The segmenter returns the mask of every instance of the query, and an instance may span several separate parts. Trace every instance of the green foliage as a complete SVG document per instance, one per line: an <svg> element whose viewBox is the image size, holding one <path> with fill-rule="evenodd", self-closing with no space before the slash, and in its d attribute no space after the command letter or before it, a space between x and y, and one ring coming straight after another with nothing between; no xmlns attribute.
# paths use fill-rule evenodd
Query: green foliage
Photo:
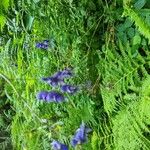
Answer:
<svg viewBox="0 0 150 150"><path fill-rule="evenodd" d="M11 111L10 104L9 100L8 102L5 94L5 92L3 91L3 87L4 88L6 84L5 81L0 78L0 88L1 86L0 91L0 149L10 149L12 148L11 144L10 131L10 126L8 124L12 119L14 113L12 109Z"/></svg>
<svg viewBox="0 0 150 150"><path fill-rule="evenodd" d="M91 138L91 142L92 150L97 150L101 142L100 143L100 139L96 132L94 131Z"/></svg>
<svg viewBox="0 0 150 150"><path fill-rule="evenodd" d="M0 6L1 10L0 8L1 12L3 10L7 11L9 7L10 0L1 0L0 2Z"/></svg>
<svg viewBox="0 0 150 150"><path fill-rule="evenodd" d="M125 16L129 16L132 21L134 21L135 25L138 29L141 34L150 40L150 27L145 21L138 13L139 12L130 7L128 3L124 2L124 11L123 15ZM142 8L144 6L145 2L141 3L137 3L139 2L135 3L135 7L138 9Z"/></svg>
<svg viewBox="0 0 150 150"><path fill-rule="evenodd" d="M114 43L110 43L103 46L102 53L98 52L100 60L101 60L97 66L102 79L101 87L100 91L102 95L104 107L104 111L108 114L109 117L106 122L110 122L111 126L106 123L105 127L108 125L108 133L104 130L104 134L107 138L105 145L106 148L109 145L111 145L111 149L141 149L139 148L149 149L150 144L149 139L147 135L147 131L149 134L149 121L145 122L146 118L149 120L149 112L143 113L149 110L144 110L146 105L149 105L147 101L144 97L146 97L141 93L147 89L149 89L148 84L149 86L149 65L150 63L148 46L142 45L140 36L134 36L133 42L129 44L129 40L127 38L127 42L122 44L120 40L117 41L117 46L114 47ZM107 136L107 135L111 131L112 129L111 136Z"/></svg>
<svg viewBox="0 0 150 150"><path fill-rule="evenodd" d="M120 112L117 113L119 114L115 116L113 120L113 130L114 138L115 136L114 142L116 149L132 149L140 149L140 148L149 150L150 143L149 139L147 135L149 134L149 127L148 127L150 119L150 113L148 109L148 108L150 105L148 98L149 100L149 91L148 93L146 92L149 87L150 80L150 76L149 75L145 81L144 81L140 92L140 96L136 99L132 99L132 102L127 106L122 108ZM125 144L128 142L130 144Z"/></svg>
<svg viewBox="0 0 150 150"><path fill-rule="evenodd" d="M150 105L150 55L148 41L150 37L149 30L149 20L150 16L147 1L143 0L133 1L129 0L124 2L122 7L122 1L85 0L80 2L73 0L50 0L48 1L32 0L24 1L21 0L17 1L3 1L0 23L3 30L2 35L2 45L0 42L0 129L0 149L33 150L45 150L50 149L50 142L54 139L58 140L68 145L71 150L70 140L83 120L92 130L88 135L88 142L79 146L75 149L90 150L111 149L120 150L139 150L141 149L148 150L150 146L150 140L149 135L150 113L149 109ZM43 90L53 90L50 86L41 82L40 77L49 76L65 67L73 67L76 76L66 82L80 86L80 91L75 95L71 96L67 95L67 102L60 104L46 103L37 101L35 96L38 91ZM35 43L46 39L50 39L50 47L47 51L35 48ZM121 17L123 10L125 18ZM87 82L92 84L87 86Z"/></svg>
<svg viewBox="0 0 150 150"><path fill-rule="evenodd" d="M136 9L140 9L146 4L146 0L138 0L134 5L134 6Z"/></svg>
<svg viewBox="0 0 150 150"><path fill-rule="evenodd" d="M6 18L4 16L0 14L0 24L1 30L2 30L6 22Z"/></svg>
<svg viewBox="0 0 150 150"><path fill-rule="evenodd" d="M0 3L0 25L1 31L6 23L6 16L4 12L7 12L10 5L10 0L1 0Z"/></svg>
<svg viewBox="0 0 150 150"><path fill-rule="evenodd" d="M147 92L149 88L149 63L149 49L147 44L147 40L141 36L138 32L139 31L147 38L149 37L148 32L149 29L148 24L144 23L140 16L136 16L137 14L131 9L127 6L125 6L125 14L127 9L131 11L128 14L129 18L126 19L125 22L118 25L117 41L115 43L111 42L106 39L105 45L102 47L102 51L98 52L100 61L97 65L98 70L102 80L101 87L100 91L102 95L104 107L104 111L108 114L109 117L104 125L109 130L104 130L104 137L106 137L106 141L102 142L108 149L146 149L148 150L150 146L149 135L149 110L146 108L150 106L149 105ZM139 26L137 31L133 26L133 21L135 22L135 26ZM111 35L109 34L105 37L110 37ZM128 20L132 17L132 21Z"/></svg>

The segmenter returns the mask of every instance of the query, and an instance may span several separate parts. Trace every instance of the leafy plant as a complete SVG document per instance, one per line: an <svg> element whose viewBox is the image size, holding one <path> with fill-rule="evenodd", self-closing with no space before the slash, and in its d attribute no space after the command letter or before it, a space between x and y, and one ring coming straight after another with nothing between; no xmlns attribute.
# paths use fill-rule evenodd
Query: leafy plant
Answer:
<svg viewBox="0 0 150 150"><path fill-rule="evenodd" d="M150 66L149 40L150 36L149 29L150 24L149 20L150 16L148 4L150 3L145 0L104 1L100 0L86 0L79 2L74 0L48 1L32 0L24 1L20 0L16 1L0 1L0 23L2 31L1 37L2 41L0 45L0 124L0 149L9 149L24 150L46 150L51 148L50 144L53 140L57 140L67 145L72 149L70 142L76 130L82 121L86 123L93 131L89 133L87 142L82 145L78 145L77 149L89 150L110 149L122 150L127 149L131 150L140 149L148 150L150 146L149 129L150 120L149 104ZM37 101L36 95L39 90L45 90L50 91L54 89L47 84L41 84L41 78L50 76L59 70L68 67L74 69L74 78L70 79L65 79L69 85L79 85L79 92L73 96L67 95L67 101L60 104ZM46 49L37 48L36 43L40 43L45 40L49 41L47 45Z"/></svg>

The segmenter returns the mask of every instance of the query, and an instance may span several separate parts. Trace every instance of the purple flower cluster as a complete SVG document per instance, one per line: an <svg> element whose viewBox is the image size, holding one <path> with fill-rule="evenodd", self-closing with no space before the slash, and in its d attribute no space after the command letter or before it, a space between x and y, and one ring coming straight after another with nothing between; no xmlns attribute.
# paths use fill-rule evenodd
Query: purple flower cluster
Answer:
<svg viewBox="0 0 150 150"><path fill-rule="evenodd" d="M59 71L50 77L46 77L42 78L42 80L49 84L53 87L60 85L63 85L64 83L64 79L67 78L74 76L73 75L72 70L68 68L65 69L61 71Z"/></svg>
<svg viewBox="0 0 150 150"><path fill-rule="evenodd" d="M65 100L64 96L60 93L55 91L46 92L48 91L42 91L37 94L37 99L42 100L49 102L59 102L57 103L64 101Z"/></svg>
<svg viewBox="0 0 150 150"><path fill-rule="evenodd" d="M68 68L66 69L65 69L56 73L50 77L46 77L42 78L43 81L47 83L53 87L59 86L62 93L61 93L57 91L42 91L37 94L37 99L49 102L57 102L57 103L62 102L66 99L65 98L63 94L64 93L73 94L77 92L78 91L78 87L68 84L65 83L65 78L69 78L73 76L72 70ZM85 124L85 123L82 122L82 123L78 129L76 131L72 139L71 140L71 144L74 148L75 147L79 144L82 144L86 142L87 140L88 133L92 130L88 128L87 128ZM68 146L64 144L59 142L59 141L54 140L51 144L53 150L68 150Z"/></svg>
<svg viewBox="0 0 150 150"><path fill-rule="evenodd" d="M60 78L57 77L57 76L54 76L50 77L45 77L41 79L53 87L60 85L64 83L64 80Z"/></svg>
<svg viewBox="0 0 150 150"><path fill-rule="evenodd" d="M73 76L72 70L69 68L65 68L64 70L56 72L55 74L50 77L43 77L42 80L43 81L47 83L53 87L55 87L59 85L60 86L60 90L63 92L70 93L68 94L73 94L77 92L78 88L72 85L66 84L65 83L65 78L69 78ZM42 91L37 94L37 99L42 100L49 102L63 102L65 99L64 95L61 93L57 91Z"/></svg>
<svg viewBox="0 0 150 150"><path fill-rule="evenodd" d="M71 145L74 147L78 146L77 145L85 143L87 140L88 133L92 130L84 125L86 124L84 123L83 123L79 126L81 127L77 129L74 136L73 137L71 141ZM52 145L52 149L55 150L68 150L68 147L66 145L54 140L51 144Z"/></svg>
<svg viewBox="0 0 150 150"><path fill-rule="evenodd" d="M53 75L49 77L46 77L42 78L43 81L47 83L53 87L55 87L59 85L60 85L60 88L62 92L67 92L65 93L73 94L77 92L78 88L75 86L67 84L65 84L65 78L69 78L73 76L72 70L69 68L67 68L61 71L59 71Z"/></svg>
<svg viewBox="0 0 150 150"><path fill-rule="evenodd" d="M47 50L49 46L49 40L44 40L41 42L36 43L36 47L42 49Z"/></svg>
<svg viewBox="0 0 150 150"><path fill-rule="evenodd" d="M88 128L87 128L83 122L80 126L81 127L77 129L75 134L71 141L71 144L74 148L77 144L81 144L86 142L87 140L87 134L92 130Z"/></svg>
<svg viewBox="0 0 150 150"><path fill-rule="evenodd" d="M63 69L65 70L59 71L54 75L57 77L62 79L72 77L73 75L72 70L69 68L67 68Z"/></svg>

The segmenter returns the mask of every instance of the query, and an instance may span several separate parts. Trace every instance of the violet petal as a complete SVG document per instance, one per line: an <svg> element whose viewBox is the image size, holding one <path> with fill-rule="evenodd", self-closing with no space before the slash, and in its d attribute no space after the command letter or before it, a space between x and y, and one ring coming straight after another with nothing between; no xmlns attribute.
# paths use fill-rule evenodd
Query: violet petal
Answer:
<svg viewBox="0 0 150 150"><path fill-rule="evenodd" d="M68 146L59 142L54 140L51 144L52 145L52 149L55 150L68 150Z"/></svg>

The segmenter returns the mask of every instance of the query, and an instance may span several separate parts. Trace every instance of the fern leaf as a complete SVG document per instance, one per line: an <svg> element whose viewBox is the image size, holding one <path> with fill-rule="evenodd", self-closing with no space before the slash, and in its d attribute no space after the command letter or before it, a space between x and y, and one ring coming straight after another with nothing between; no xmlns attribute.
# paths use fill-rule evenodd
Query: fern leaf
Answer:
<svg viewBox="0 0 150 150"><path fill-rule="evenodd" d="M1 30L2 30L6 22L6 20L5 16L4 16L0 14L0 26Z"/></svg>
<svg viewBox="0 0 150 150"><path fill-rule="evenodd" d="M3 6L4 10L7 11L8 11L10 1L9 3L9 0L1 0L0 2L0 6Z"/></svg>
<svg viewBox="0 0 150 150"><path fill-rule="evenodd" d="M98 146L99 141L100 143L99 138L96 132L94 131L91 138L91 145L93 150L97 150Z"/></svg>
<svg viewBox="0 0 150 150"><path fill-rule="evenodd" d="M123 16L127 16L126 17L128 16L133 22L134 20L135 25L138 29L140 33L144 36L149 39L150 42L150 27L145 21L142 17L139 16L138 12L137 12L133 9L130 8L127 3L124 2L124 11Z"/></svg>

